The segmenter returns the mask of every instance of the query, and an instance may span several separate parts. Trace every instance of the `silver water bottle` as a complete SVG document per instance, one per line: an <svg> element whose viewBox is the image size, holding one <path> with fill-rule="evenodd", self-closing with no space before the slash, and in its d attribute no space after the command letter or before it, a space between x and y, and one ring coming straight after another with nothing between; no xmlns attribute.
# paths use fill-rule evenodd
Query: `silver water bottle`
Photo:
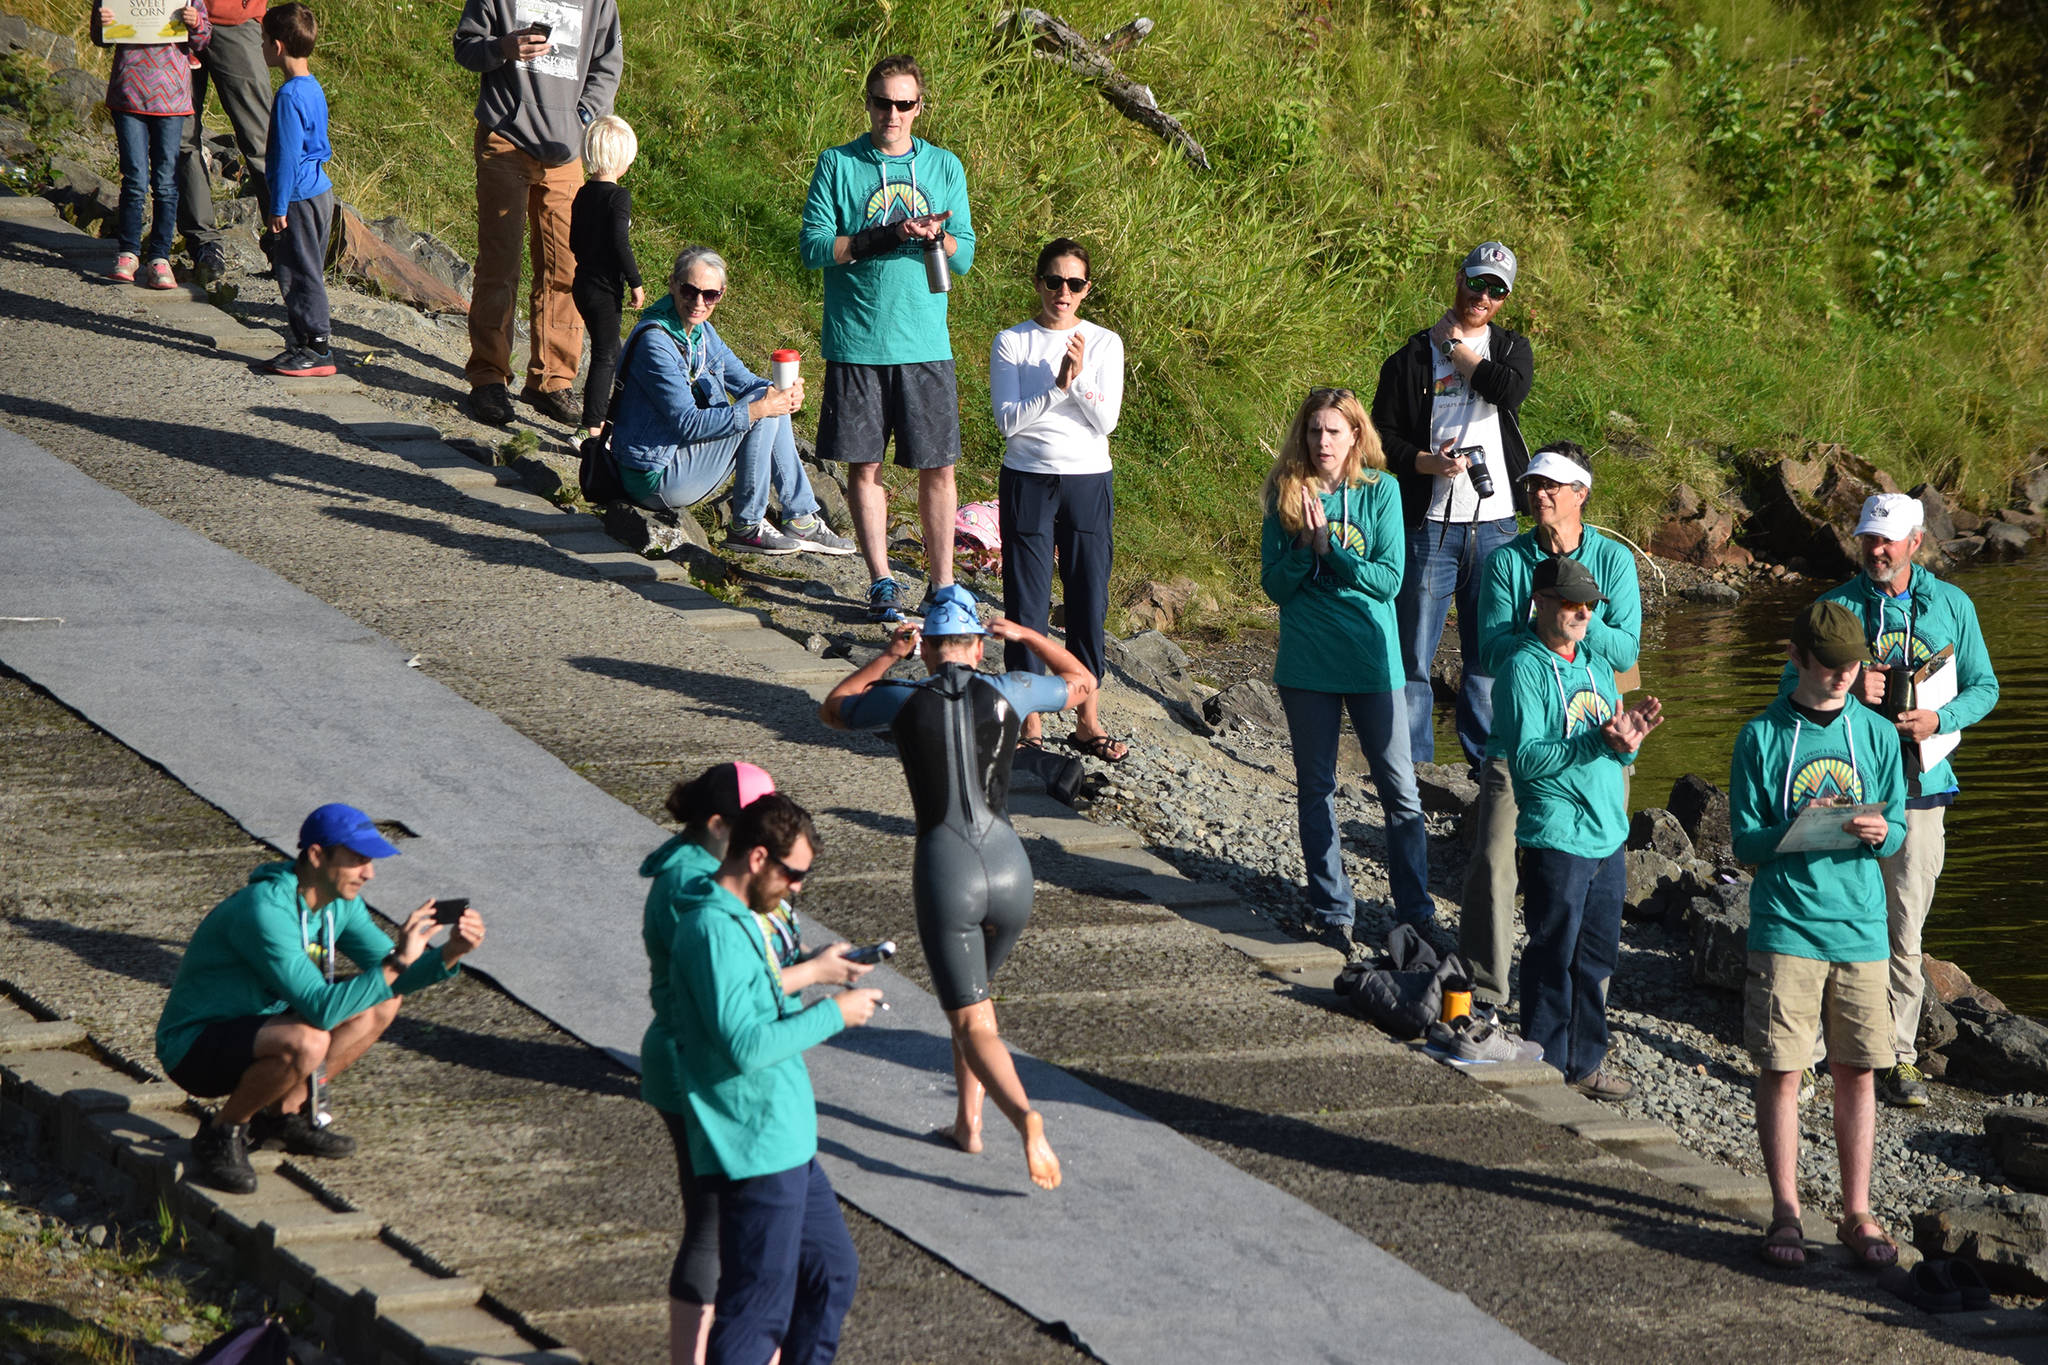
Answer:
<svg viewBox="0 0 2048 1365"><path fill-rule="evenodd" d="M926 240L923 247L923 252L929 292L936 294L950 293L951 276L944 245L944 237L942 232L939 236Z"/></svg>

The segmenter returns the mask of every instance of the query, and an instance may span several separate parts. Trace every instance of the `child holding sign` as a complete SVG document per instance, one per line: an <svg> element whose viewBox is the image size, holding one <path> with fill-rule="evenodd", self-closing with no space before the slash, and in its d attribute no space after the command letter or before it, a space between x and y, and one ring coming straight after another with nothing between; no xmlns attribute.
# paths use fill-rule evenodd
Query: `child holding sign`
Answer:
<svg viewBox="0 0 2048 1365"><path fill-rule="evenodd" d="M175 10L149 0L121 0L121 13L108 6L93 10L92 37L96 45L115 48L105 103L115 131L122 179L118 219L119 251L110 277L121 282L135 282L139 261L148 260L141 282L147 287L168 290L177 287L169 262L177 215L176 163L186 117L192 116L191 54L206 47L212 32L204 8L187 4ZM154 200L146 252L142 235L145 200Z"/></svg>

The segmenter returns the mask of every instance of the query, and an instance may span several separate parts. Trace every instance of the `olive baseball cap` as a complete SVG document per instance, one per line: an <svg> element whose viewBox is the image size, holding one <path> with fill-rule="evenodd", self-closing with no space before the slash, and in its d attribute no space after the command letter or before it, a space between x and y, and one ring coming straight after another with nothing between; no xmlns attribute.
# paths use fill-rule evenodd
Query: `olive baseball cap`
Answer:
<svg viewBox="0 0 2048 1365"><path fill-rule="evenodd" d="M1799 652L1826 667L1835 668L1854 662L1868 663L1872 661L1871 649L1860 621L1849 608L1838 602L1823 600L1808 605L1793 620L1790 631L1790 642Z"/></svg>
<svg viewBox="0 0 2048 1365"><path fill-rule="evenodd" d="M1531 596L1551 591L1566 601L1583 604L1607 601L1592 573L1577 560L1561 555L1549 558L1538 564L1531 575Z"/></svg>

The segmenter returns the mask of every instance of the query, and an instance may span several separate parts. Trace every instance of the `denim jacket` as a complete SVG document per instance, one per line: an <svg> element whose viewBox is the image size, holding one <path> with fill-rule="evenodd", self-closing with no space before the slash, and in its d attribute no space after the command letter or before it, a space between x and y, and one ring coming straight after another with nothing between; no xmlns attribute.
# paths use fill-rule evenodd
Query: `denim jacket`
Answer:
<svg viewBox="0 0 2048 1365"><path fill-rule="evenodd" d="M742 434L751 424L746 405L769 389L769 381L747 370L707 321L699 326L694 344L685 344L659 322L642 320L630 337L621 409L614 413L613 452L621 467L653 471L667 467L678 448Z"/></svg>

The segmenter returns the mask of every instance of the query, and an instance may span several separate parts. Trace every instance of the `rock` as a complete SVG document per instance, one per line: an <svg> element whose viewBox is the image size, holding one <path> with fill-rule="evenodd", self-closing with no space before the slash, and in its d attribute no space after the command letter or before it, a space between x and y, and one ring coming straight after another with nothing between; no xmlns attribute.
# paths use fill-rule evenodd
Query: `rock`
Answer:
<svg viewBox="0 0 2048 1365"><path fill-rule="evenodd" d="M837 479L822 472L819 466L813 463L807 468L813 493L819 504L820 514L831 527L843 534L851 534L853 525L850 506L844 489Z"/></svg>
<svg viewBox="0 0 2048 1365"><path fill-rule="evenodd" d="M2029 533L2021 526L2002 520L1985 525L1983 538L1984 542L1982 554L1994 559L2015 559L2025 554L2029 546Z"/></svg>
<svg viewBox="0 0 2048 1365"><path fill-rule="evenodd" d="M50 163L52 183L41 192L75 225L90 230L102 224L112 225L116 221L119 204L119 184L105 179L84 164L62 157L52 157Z"/></svg>
<svg viewBox="0 0 2048 1365"><path fill-rule="evenodd" d="M2008 1013L2002 1001L1975 983L1962 969L1951 962L1928 955L1922 957L1923 971L1935 998L1945 1005L1960 1000L1970 1000L1987 1013Z"/></svg>
<svg viewBox="0 0 2048 1365"><path fill-rule="evenodd" d="M1682 913L1680 925L1691 944L1690 963L1694 982L1730 991L1742 991L1747 973L1747 934L1749 923L1748 882L1717 886L1708 893L1691 899Z"/></svg>
<svg viewBox="0 0 2048 1365"><path fill-rule="evenodd" d="M1800 558L1806 562L1799 571L1846 575L1857 570L1860 552L1853 531L1863 500L1873 493L1900 491L1891 476L1837 443L1816 443L1803 448L1800 456L1769 462L1767 456L1754 456L1754 464L1766 467L1750 493L1754 511L1745 529L1747 543L1767 559L1788 563Z"/></svg>
<svg viewBox="0 0 2048 1365"><path fill-rule="evenodd" d="M2009 507L1996 510L1992 515L1993 520L2018 526L2027 531L2030 536L2039 536L2043 531L2044 517L2033 512Z"/></svg>
<svg viewBox="0 0 2048 1365"><path fill-rule="evenodd" d="M1994 1157L2007 1183L2038 1192L2048 1190L2048 1112L2032 1107L2005 1107L1989 1110L1984 1116L1984 1130Z"/></svg>
<svg viewBox="0 0 2048 1365"><path fill-rule="evenodd" d="M88 1228L85 1235L88 1243L95 1247L104 1247L109 1239L109 1230L105 1225L95 1224Z"/></svg>
<svg viewBox="0 0 2048 1365"><path fill-rule="evenodd" d="M1190 605L1203 610L1216 610L1216 600L1191 579L1183 576L1164 583L1152 580L1141 583L1125 601L1127 627L1134 630L1172 630Z"/></svg>
<svg viewBox="0 0 2048 1365"><path fill-rule="evenodd" d="M1725 793L1708 780L1693 774L1686 774L1674 783L1667 807L1689 838L1698 855L1712 859L1731 852L1728 798Z"/></svg>
<svg viewBox="0 0 2048 1365"><path fill-rule="evenodd" d="M1477 803L1481 786L1470 777L1468 769L1463 765L1447 765L1419 762L1414 765L1420 803L1425 812L1463 816Z"/></svg>
<svg viewBox="0 0 2048 1365"><path fill-rule="evenodd" d="M194 1329L189 1323L174 1323L163 1327L160 1338L166 1343L175 1346L181 1346L190 1342L194 1335Z"/></svg>
<svg viewBox="0 0 2048 1365"><path fill-rule="evenodd" d="M1648 808L1637 812L1631 819L1626 845L1631 850L1652 849L1676 864L1688 863L1694 856L1693 844L1684 828L1667 809Z"/></svg>
<svg viewBox="0 0 2048 1365"><path fill-rule="evenodd" d="M10 117L0 116L0 157L12 159L24 159L35 153L38 145L26 124Z"/></svg>
<svg viewBox="0 0 2048 1365"><path fill-rule="evenodd" d="M2022 1091L2048 1091L2048 1028L2025 1015L1987 1011L1971 999L1957 999L1950 1007L1958 1028L1958 1037L1945 1049L1955 1070L1968 1082L1995 1094Z"/></svg>
<svg viewBox="0 0 2048 1365"><path fill-rule="evenodd" d="M1959 537L1970 536L1980 531L1984 523L1984 518L1965 507L1955 507L1950 509L1951 520Z"/></svg>
<svg viewBox="0 0 2048 1365"><path fill-rule="evenodd" d="M373 294L401 302L429 312L468 312L469 301L466 293L433 272L409 251L395 245L346 205L340 205L336 215L329 264L347 281ZM398 219L387 218L381 224L413 237Z"/></svg>
<svg viewBox="0 0 2048 1365"><path fill-rule="evenodd" d="M685 514L654 512L626 502L613 502L602 508L601 517L605 531L628 548L640 553L671 554L686 542L709 550L709 540L693 516Z"/></svg>
<svg viewBox="0 0 2048 1365"><path fill-rule="evenodd" d="M1961 561L1973 558L1983 551L1985 542L1981 535L1964 535L1943 544L1941 549L1950 560Z"/></svg>
<svg viewBox="0 0 2048 1365"><path fill-rule="evenodd" d="M810 579L803 584L801 590L804 595L812 598L830 601L838 596L838 589L833 585L820 579Z"/></svg>
<svg viewBox="0 0 2048 1365"><path fill-rule="evenodd" d="M67 113L82 126L91 127L95 110L104 104L107 87L106 79L71 66L55 72L45 98Z"/></svg>
<svg viewBox="0 0 2048 1365"><path fill-rule="evenodd" d="M573 476L567 477L545 461L530 454L507 454L503 459L503 463L517 472L527 487L542 496L555 500L562 496L578 492Z"/></svg>
<svg viewBox="0 0 2048 1365"><path fill-rule="evenodd" d="M1277 693L1268 683L1255 679L1246 679L1230 685L1205 701L1202 706L1204 718L1219 731L1230 731L1246 726L1277 734L1286 734L1286 718Z"/></svg>
<svg viewBox="0 0 2048 1365"><path fill-rule="evenodd" d="M1732 605L1742 600L1743 593L1731 585L1713 580L1707 580L1699 583L1687 585L1679 590L1679 595L1689 600L1710 605Z"/></svg>
<svg viewBox="0 0 2048 1365"><path fill-rule="evenodd" d="M1680 864L1653 848L1631 848L1625 853L1626 885L1624 900L1624 915L1632 919L1661 917L1662 906L1658 898L1664 886L1681 880L1686 875Z"/></svg>
<svg viewBox="0 0 2048 1365"><path fill-rule="evenodd" d="M30 53L55 69L76 67L77 47L71 38L41 28L15 15L0 15L0 52L17 49Z"/></svg>
<svg viewBox="0 0 2048 1365"><path fill-rule="evenodd" d="M2015 499L2037 514L2048 514L2048 463L2037 463L2014 479L2013 492ZM2044 452L2036 451L2033 455L2038 461Z"/></svg>
<svg viewBox="0 0 2048 1365"><path fill-rule="evenodd" d="M1668 517L1678 520L1690 520L1700 515L1706 506L1699 494L1686 483L1680 482L1673 489L1665 505L1665 511Z"/></svg>
<svg viewBox="0 0 2048 1365"><path fill-rule="evenodd" d="M685 542L670 553L669 558L683 563L698 581L713 585L721 585L734 578L734 572L726 560L713 551L693 542Z"/></svg>
<svg viewBox="0 0 2048 1365"><path fill-rule="evenodd" d="M1752 557L1747 550L1731 545L1735 524L1731 515L1723 509L1708 506L1697 517L1681 520L1668 519L1661 523L1652 537L1649 547L1652 553L1670 559L1709 568L1722 567L1730 563L1749 563Z"/></svg>
<svg viewBox="0 0 2048 1365"><path fill-rule="evenodd" d="M1911 490L1911 495L1922 504L1924 515L1924 527L1928 541L1938 543L1954 539L1958 533L1944 496L1934 485L1924 482Z"/></svg>
<svg viewBox="0 0 2048 1365"><path fill-rule="evenodd" d="M807 652L821 657L825 655L829 647L829 642L823 635L813 632L806 636L802 643Z"/></svg>
<svg viewBox="0 0 2048 1365"><path fill-rule="evenodd" d="M1913 1217L1913 1244L1928 1257L1957 1257L1971 1262L1995 1292L2036 1296L2048 1294L2048 1196L2022 1193L1950 1193L1940 1196L1928 1210Z"/></svg>
<svg viewBox="0 0 2048 1365"><path fill-rule="evenodd" d="M1133 685L1175 702L1190 704L1195 700L1188 656L1171 639L1156 631L1144 631L1122 640L1109 636L1105 642L1105 654L1108 662L1121 670Z"/></svg>
<svg viewBox="0 0 2048 1365"><path fill-rule="evenodd" d="M1937 1055L1959 1037L1959 1026L1952 1012L1938 999L1930 985L1923 997L1921 1018L1915 1036L1916 1051L1924 1058L1932 1054Z"/></svg>

